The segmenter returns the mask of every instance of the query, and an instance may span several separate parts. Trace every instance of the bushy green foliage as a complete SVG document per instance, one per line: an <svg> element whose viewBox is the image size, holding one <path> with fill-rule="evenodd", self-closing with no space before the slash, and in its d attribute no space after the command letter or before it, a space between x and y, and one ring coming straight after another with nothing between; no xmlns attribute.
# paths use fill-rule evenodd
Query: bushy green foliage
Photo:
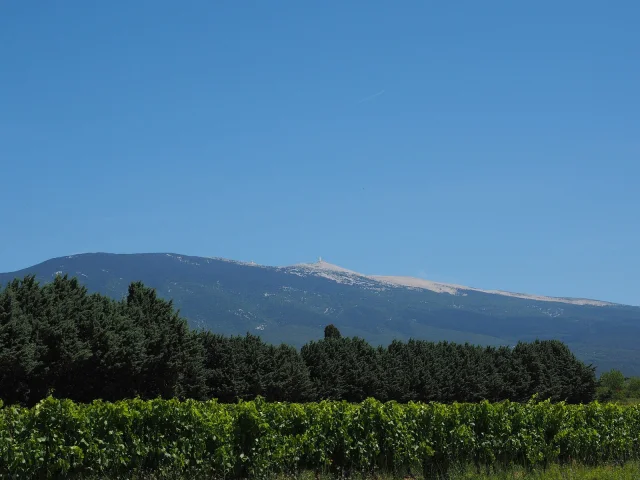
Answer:
<svg viewBox="0 0 640 480"><path fill-rule="evenodd" d="M33 405L52 392L55 397L87 402L97 399L113 401L125 398L188 398L202 400L216 398L222 402L253 399L260 395L269 401L309 401L326 399L359 402L371 396L380 400L462 402L513 400L525 401L536 393L542 399L579 403L593 400L596 385L594 369L581 363L565 345L557 341L537 341L499 348L412 340L405 343L396 341L387 347L374 347L358 337L342 337L336 327L329 325L324 339L306 344L300 351L288 345L269 345L256 335L229 337L190 329L171 303L158 297L155 291L136 281L130 285L126 296L120 302L89 292L75 279L60 276L42 287L31 277L11 282L0 294L0 399L9 404Z"/></svg>
<svg viewBox="0 0 640 480"><path fill-rule="evenodd" d="M619 370L614 369L602 373L598 381L597 394L598 399L602 401L611 400L622 400L625 396L625 377Z"/></svg>
<svg viewBox="0 0 640 480"><path fill-rule="evenodd" d="M0 476L12 478L80 478L93 475L113 478L148 471L185 475L191 473L213 477L257 478L303 471L400 474L421 473L428 477L447 472L455 464L475 465L476 469L545 466L553 462L577 462L589 465L632 460L640 458L640 407L605 404L572 405L543 401L462 404L382 403L370 398L359 404L326 401L306 404L268 403L261 399L233 404L222 404L216 401L130 400L109 403L98 401L84 405L48 397L30 409L7 405L0 410Z"/></svg>
<svg viewBox="0 0 640 480"><path fill-rule="evenodd" d="M206 393L202 346L171 303L157 297L155 291L137 283L131 284L126 298L118 302L96 294L90 295L76 279L58 276L52 283L41 286L31 277L11 282L0 294L0 398L7 403L34 404L52 391L59 397L83 401L98 399L111 400L139 396L147 398L157 397L202 398Z"/></svg>
<svg viewBox="0 0 640 480"><path fill-rule="evenodd" d="M627 380L626 385L626 394L628 398L640 399L640 377L632 377Z"/></svg>
<svg viewBox="0 0 640 480"><path fill-rule="evenodd" d="M333 325L334 324L330 324L325 327L324 332L324 337L325 339L330 338L341 338L341 333L338 328Z"/></svg>
<svg viewBox="0 0 640 480"><path fill-rule="evenodd" d="M480 347L443 342L437 343L415 340L404 342L395 341L387 348L375 348L359 338L327 338L302 346L301 354L308 368L318 399L346 400L356 402L372 396L381 400L411 401L472 402L483 400L498 401L506 399L523 402L536 393L541 399L564 400L570 403L586 403L593 399L595 391L595 377L593 369L578 361L565 345L557 341L537 341L530 343L520 343L513 348Z"/></svg>
<svg viewBox="0 0 640 480"><path fill-rule="evenodd" d="M261 395L270 401L304 401L313 400L315 396L307 367L296 349L285 345L276 346L265 344L259 337L249 334L243 337L226 337L206 332L198 332L198 337L203 346L205 354L205 369L207 376L208 395L223 402L234 402L239 399L251 399Z"/></svg>
<svg viewBox="0 0 640 480"><path fill-rule="evenodd" d="M601 373L597 383L596 396L597 401L611 401L618 402L623 401L632 402L636 402L640 401L640 377L633 377L625 378L622 372L616 369Z"/></svg>

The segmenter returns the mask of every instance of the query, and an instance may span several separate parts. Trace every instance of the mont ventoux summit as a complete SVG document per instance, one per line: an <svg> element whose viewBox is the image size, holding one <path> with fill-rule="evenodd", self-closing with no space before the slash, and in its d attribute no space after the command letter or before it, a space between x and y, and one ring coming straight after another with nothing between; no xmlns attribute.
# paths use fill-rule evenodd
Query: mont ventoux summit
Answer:
<svg viewBox="0 0 640 480"><path fill-rule="evenodd" d="M333 322L346 336L359 336L374 344L388 344L394 339L406 340L410 338L490 345L507 345L538 339L561 339L583 360L594 365L600 371L618 368L628 375L640 375L640 308L587 299L545 297L479 289L440 283L409 277L363 275L322 261L285 267L271 267L222 259L169 254L116 254L94 253L55 258L17 272L0 274L1 284L32 274L41 282L48 282L61 273L76 277L92 292L98 292L118 299L124 297L131 281L140 281L156 290L160 296L170 299L192 326L230 335L255 333L272 343L286 343L299 346L311 340L321 338L324 326Z"/></svg>

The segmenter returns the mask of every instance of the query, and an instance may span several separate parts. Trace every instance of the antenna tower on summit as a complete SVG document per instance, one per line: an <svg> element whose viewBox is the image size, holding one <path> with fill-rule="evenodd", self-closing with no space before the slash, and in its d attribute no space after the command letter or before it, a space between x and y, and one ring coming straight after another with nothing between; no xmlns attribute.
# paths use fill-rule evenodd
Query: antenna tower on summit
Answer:
<svg viewBox="0 0 640 480"><path fill-rule="evenodd" d="M318 258L318 263L321 263L322 262L322 258L320 255Z"/></svg>

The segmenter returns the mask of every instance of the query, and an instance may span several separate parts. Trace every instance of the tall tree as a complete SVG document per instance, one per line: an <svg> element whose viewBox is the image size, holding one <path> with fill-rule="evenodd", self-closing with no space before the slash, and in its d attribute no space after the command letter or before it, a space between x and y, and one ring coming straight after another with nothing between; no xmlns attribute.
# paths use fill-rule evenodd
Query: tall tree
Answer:
<svg viewBox="0 0 640 480"><path fill-rule="evenodd" d="M262 394L268 401L278 401L301 402L315 400L315 394L308 369L299 352L293 347L284 344L279 346L269 345L264 356L263 365L265 372L263 379L263 390Z"/></svg>
<svg viewBox="0 0 640 480"><path fill-rule="evenodd" d="M40 288L32 275L22 280L15 280L0 292L0 398L7 403L21 403L32 404L40 400L38 392L33 391L32 380L35 372L41 371L44 366L36 339L35 331L39 317L39 307L42 302Z"/></svg>
<svg viewBox="0 0 640 480"><path fill-rule="evenodd" d="M324 337L325 339L334 338L341 338L341 334L339 330L335 325L331 324L330 324L325 327L324 332Z"/></svg>
<svg viewBox="0 0 640 480"><path fill-rule="evenodd" d="M206 389L206 377L203 367L203 350L189 330L185 319L181 318L171 302L158 298L154 289L146 287L140 282L130 284L126 304L126 315L141 328L145 336L145 357L140 373L135 382L135 389L141 396L148 397L160 396L164 398L192 396L196 398L204 396Z"/></svg>

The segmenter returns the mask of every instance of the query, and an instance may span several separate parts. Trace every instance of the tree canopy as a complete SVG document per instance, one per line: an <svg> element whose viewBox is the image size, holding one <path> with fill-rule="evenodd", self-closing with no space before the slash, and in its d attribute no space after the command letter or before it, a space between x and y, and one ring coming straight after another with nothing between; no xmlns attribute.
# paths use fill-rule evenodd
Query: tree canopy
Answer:
<svg viewBox="0 0 640 480"><path fill-rule="evenodd" d="M261 396L268 400L300 402L327 399L355 402L371 397L381 400L411 401L474 402L484 399L524 401L537 393L539 397L578 403L593 400L596 387L594 368L581 363L564 344L558 341L537 341L509 347L489 347L417 340L405 342L394 341L387 347L376 347L357 337L342 337L336 325L326 325L324 339L308 342L300 351L288 345L268 345L255 335L227 337L212 332L192 330L173 305L139 282L130 284L126 297L119 301L97 294L91 294L74 278L60 276L41 286L32 275L12 282L0 291L0 397L4 402L32 405L49 394L84 402L99 399L111 401L124 398L216 398L225 403Z"/></svg>

